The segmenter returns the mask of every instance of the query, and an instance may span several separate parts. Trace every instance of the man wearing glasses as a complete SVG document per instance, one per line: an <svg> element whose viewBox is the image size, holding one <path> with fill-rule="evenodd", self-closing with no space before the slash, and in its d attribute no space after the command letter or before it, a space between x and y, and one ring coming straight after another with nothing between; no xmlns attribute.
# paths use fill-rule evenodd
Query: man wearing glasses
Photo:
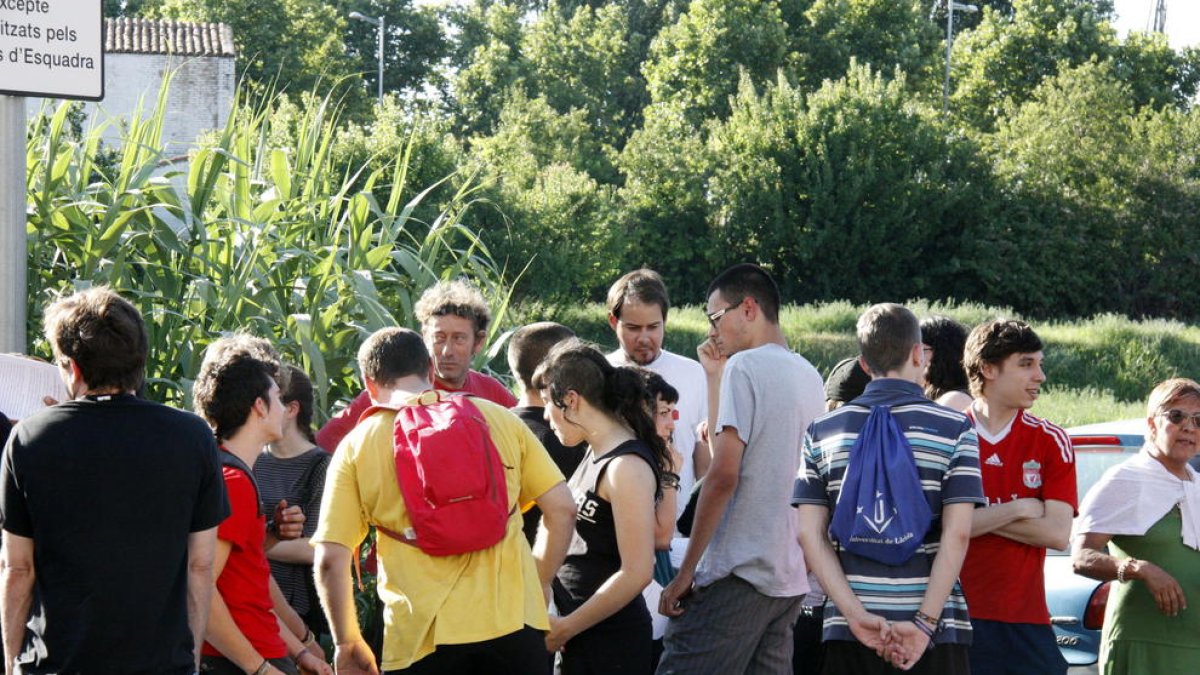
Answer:
<svg viewBox="0 0 1200 675"><path fill-rule="evenodd" d="M969 655L972 675L1064 674L1068 666L1058 650L1046 606L1043 567L1047 548L1067 549L1072 518L1077 506L1076 474L1070 437L1059 427L1025 412L1034 405L1044 381L1042 342L1026 323L999 318L976 327L968 337L963 359L975 400L967 412L977 429L984 494L989 505L973 512L972 540L960 575L975 635Z"/></svg>
<svg viewBox="0 0 1200 675"><path fill-rule="evenodd" d="M780 295L774 281L761 267L745 263L726 270L709 285L706 313L710 322L709 339L697 350L708 381L708 420L713 456L696 508L691 537L678 574L662 593L659 612L671 617L658 674L791 673L792 628L800 611L801 597L809 590L794 514L788 510L793 478L800 465L802 437L810 422L824 411L823 378L809 362L789 349L779 322Z"/></svg>

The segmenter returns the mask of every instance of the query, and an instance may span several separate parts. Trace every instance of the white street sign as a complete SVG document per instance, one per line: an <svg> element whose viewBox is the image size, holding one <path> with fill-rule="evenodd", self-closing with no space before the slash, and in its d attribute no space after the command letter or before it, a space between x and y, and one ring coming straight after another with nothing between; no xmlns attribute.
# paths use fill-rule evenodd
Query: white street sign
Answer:
<svg viewBox="0 0 1200 675"><path fill-rule="evenodd" d="M103 25L101 0L0 0L0 94L57 98L101 100L104 92Z"/></svg>

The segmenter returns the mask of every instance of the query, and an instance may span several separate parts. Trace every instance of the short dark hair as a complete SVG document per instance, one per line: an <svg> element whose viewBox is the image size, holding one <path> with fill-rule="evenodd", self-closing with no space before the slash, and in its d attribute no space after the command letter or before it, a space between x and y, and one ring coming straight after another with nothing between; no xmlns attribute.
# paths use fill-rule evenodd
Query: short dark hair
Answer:
<svg viewBox="0 0 1200 675"><path fill-rule="evenodd" d="M658 399L666 403L673 404L679 402L679 394L678 390L666 381L660 374L645 368L641 368L642 373L646 383L647 389L652 399Z"/></svg>
<svg viewBox="0 0 1200 675"><path fill-rule="evenodd" d="M481 292L463 279L446 282L440 282L424 291L414 308L418 320L424 329L425 324L434 316L454 315L472 321L476 334L486 332L491 320L490 310Z"/></svg>
<svg viewBox="0 0 1200 675"><path fill-rule="evenodd" d="M919 343L921 338L919 323L915 315L904 306L893 303L880 303L870 307L858 318L856 335L859 349L868 371L872 376L881 376L901 368L915 345Z"/></svg>
<svg viewBox="0 0 1200 675"><path fill-rule="evenodd" d="M732 305L738 305L747 297L753 297L769 323L777 324L779 320L780 294L777 285L765 269L755 264L744 263L730 267L718 275L710 284L705 297L719 291L724 299Z"/></svg>
<svg viewBox="0 0 1200 675"><path fill-rule="evenodd" d="M533 388L532 381L534 373L539 365L543 362L551 349L560 342L575 337L574 331L563 325L549 321L530 324L520 328L511 337L508 345L507 358L510 369L527 391Z"/></svg>
<svg viewBox="0 0 1200 675"><path fill-rule="evenodd" d="M357 360L363 377L385 387L401 378L413 375L428 377L430 370L430 355L419 333L406 328L394 327L386 327L378 330L368 337L360 347L357 354Z"/></svg>
<svg viewBox="0 0 1200 675"><path fill-rule="evenodd" d="M297 425L302 434L311 442L315 443L315 436L312 429L312 424L314 409L314 389L311 380L303 370L293 364L284 364L283 371L285 373L286 387L281 389L280 395L282 402L286 405L294 402L298 404L298 410L296 418Z"/></svg>
<svg viewBox="0 0 1200 675"><path fill-rule="evenodd" d="M592 406L629 427L637 438L650 446L656 459L656 468L661 471L670 466L670 456L665 444L658 435L652 414L654 402L647 389L643 376L632 367L614 367L597 348L573 337L556 345L535 372L532 383L539 390L547 390L547 405L566 408L565 399L568 391L574 391Z"/></svg>
<svg viewBox="0 0 1200 675"><path fill-rule="evenodd" d="M208 347L193 387L193 398L195 411L210 424L219 440L228 440L245 424L257 400L262 399L270 404L269 391L280 375L281 364L259 349L246 349L247 345L253 345L240 337L218 339Z"/></svg>
<svg viewBox="0 0 1200 675"><path fill-rule="evenodd" d="M136 391L143 385L148 354L148 336L142 316L134 306L109 288L101 286L77 292L57 300L45 310L44 321L45 335L58 359L70 358L77 364L84 380L90 388L115 388L121 391Z"/></svg>
<svg viewBox="0 0 1200 675"><path fill-rule="evenodd" d="M998 365L1013 354L1033 353L1043 350L1043 343L1030 326L1023 321L1012 319L998 318L975 327L968 336L964 350L963 363L970 384L972 395L976 397L982 396L985 379L981 371L984 364Z"/></svg>
<svg viewBox="0 0 1200 675"><path fill-rule="evenodd" d="M932 401L950 392L969 390L969 383L963 364L963 353L969 331L967 327L951 318L939 314L921 320L920 325L923 344L931 348L933 353L926 372L926 394Z"/></svg>
<svg viewBox="0 0 1200 675"><path fill-rule="evenodd" d="M664 282L660 274L648 268L643 268L626 274L616 281L609 289L606 303L609 314L619 319L625 302L629 300L642 304L659 306L665 321L670 307L669 296Z"/></svg>

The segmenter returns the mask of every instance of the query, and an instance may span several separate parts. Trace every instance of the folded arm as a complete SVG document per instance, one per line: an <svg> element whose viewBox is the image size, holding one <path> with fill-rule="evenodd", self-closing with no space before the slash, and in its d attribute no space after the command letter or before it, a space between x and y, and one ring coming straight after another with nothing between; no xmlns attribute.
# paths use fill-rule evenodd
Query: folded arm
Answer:
<svg viewBox="0 0 1200 675"><path fill-rule="evenodd" d="M992 533L1027 545L1049 549L1064 550L1069 547L1071 525L1074 509L1070 504L1056 500L1046 500L1044 504L1044 513L1039 517L1019 519L995 529Z"/></svg>

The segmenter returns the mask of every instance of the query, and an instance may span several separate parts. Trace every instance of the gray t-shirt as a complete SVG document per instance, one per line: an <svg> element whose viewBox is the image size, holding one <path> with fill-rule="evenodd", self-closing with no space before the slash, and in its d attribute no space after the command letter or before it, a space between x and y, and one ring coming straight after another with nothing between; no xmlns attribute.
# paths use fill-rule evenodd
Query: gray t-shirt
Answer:
<svg viewBox="0 0 1200 675"><path fill-rule="evenodd" d="M734 354L726 364L720 387L718 427L728 433L736 429L737 436L745 443L737 487L699 564L695 582L703 587L732 574L748 582L762 594L773 597L795 597L807 592L806 570L798 541L796 515L790 504L793 478L800 466L803 437L810 422L824 412L823 378L805 358L777 344L769 344Z"/></svg>

